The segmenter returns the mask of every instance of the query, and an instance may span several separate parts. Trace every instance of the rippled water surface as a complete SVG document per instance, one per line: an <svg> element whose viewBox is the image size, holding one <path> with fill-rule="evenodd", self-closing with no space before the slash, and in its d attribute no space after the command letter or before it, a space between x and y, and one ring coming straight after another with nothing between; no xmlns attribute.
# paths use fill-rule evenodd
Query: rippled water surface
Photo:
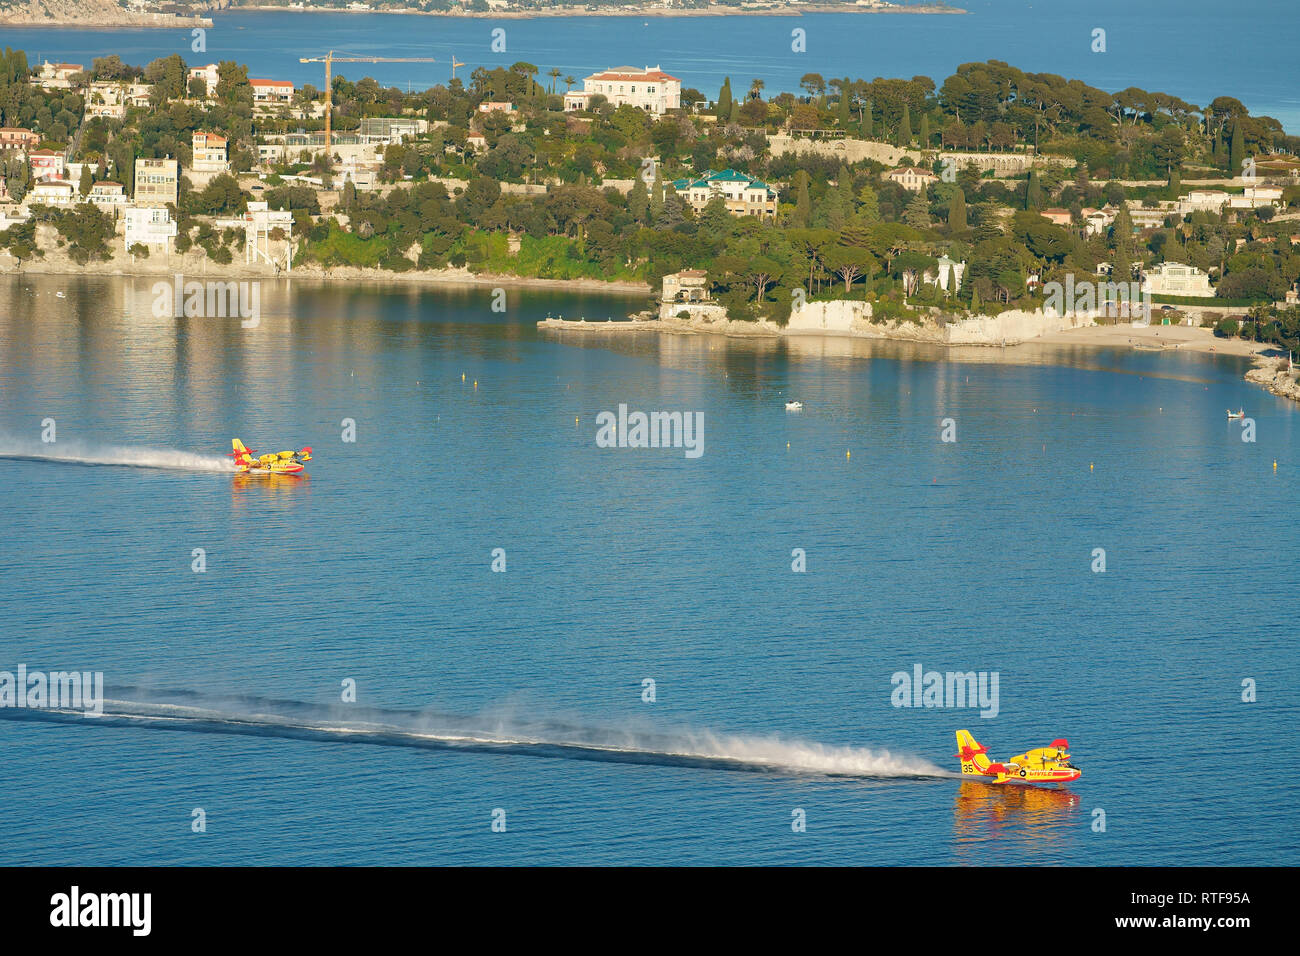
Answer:
<svg viewBox="0 0 1300 956"><path fill-rule="evenodd" d="M1292 523L1297 492L1297 408L1242 382L1242 360L1180 354L1031 347L959 350L826 339L801 342L538 332L543 315L622 316L635 301L510 289L506 315L491 312L491 290L265 283L259 328L227 320L154 318L150 280L49 278L0 280L0 669L103 671L108 700L100 720L3 707L2 863L1287 863L1295 815L1281 762L1297 712ZM967 726L1000 759L1066 736L1085 775L1067 790L1001 789L955 780L954 729ZM619 407L703 413L704 453L596 447L596 415ZM891 706L892 674L923 669L998 673L998 711ZM221 459L234 435L261 451L313 446L308 479L233 478ZM1243 406L1256 423L1256 443L1223 410ZM206 811L207 833L190 832L194 808ZM1258 702L1241 702L1245 679L1256 682ZM792 573L793 550L806 553L807 573ZM959 440L938 441L946 417ZM498 547L508 570L489 570Z"/></svg>

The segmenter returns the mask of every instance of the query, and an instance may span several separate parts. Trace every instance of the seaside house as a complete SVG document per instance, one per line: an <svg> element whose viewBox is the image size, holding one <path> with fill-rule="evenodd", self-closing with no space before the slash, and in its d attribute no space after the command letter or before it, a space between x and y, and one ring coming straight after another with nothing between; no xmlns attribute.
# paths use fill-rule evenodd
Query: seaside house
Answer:
<svg viewBox="0 0 1300 956"><path fill-rule="evenodd" d="M477 108L479 113L485 113L499 112L512 113L517 109L513 103L504 101L486 101L479 104Z"/></svg>
<svg viewBox="0 0 1300 956"><path fill-rule="evenodd" d="M36 146L40 141L40 136L29 129L20 127L0 127L0 150L13 150L26 151Z"/></svg>
<svg viewBox="0 0 1300 956"><path fill-rule="evenodd" d="M466 138L466 149L476 152L483 152L487 150L487 141L485 136L480 133L470 133Z"/></svg>
<svg viewBox="0 0 1300 956"><path fill-rule="evenodd" d="M127 199L123 184L106 180L93 183L89 194L85 199L115 219L120 217L127 204Z"/></svg>
<svg viewBox="0 0 1300 956"><path fill-rule="evenodd" d="M162 246L170 252L171 243L178 231L177 223L171 219L170 212L166 207L146 207L127 205L123 211L124 250L129 250L135 243L147 246Z"/></svg>
<svg viewBox="0 0 1300 956"><path fill-rule="evenodd" d="M249 82L252 89L254 103L290 103L294 93L294 84L290 81L250 78Z"/></svg>
<svg viewBox="0 0 1300 956"><path fill-rule="evenodd" d="M1208 212L1220 214L1231 198L1229 194L1223 191L1215 190L1193 190L1185 196L1179 198L1176 205L1177 210L1180 215L1188 215L1195 212Z"/></svg>
<svg viewBox="0 0 1300 956"><path fill-rule="evenodd" d="M945 255L937 260L936 269L926 271L922 277L925 284L936 285L945 292L960 292L967 264L965 261L957 262Z"/></svg>
<svg viewBox="0 0 1300 956"><path fill-rule="evenodd" d="M1057 207L1040 210L1040 215L1058 226L1069 227L1074 219L1070 210Z"/></svg>
<svg viewBox="0 0 1300 956"><path fill-rule="evenodd" d="M1257 185L1255 186L1247 186L1241 196L1232 195L1229 202L1230 207L1236 209L1255 209L1267 205L1282 206L1283 188L1279 186Z"/></svg>
<svg viewBox="0 0 1300 956"><path fill-rule="evenodd" d="M657 115L680 108L681 80L661 70L659 66L639 69L629 66L620 66L584 77L583 90L566 93L563 100L565 112L587 109L593 96L601 95L615 107L627 104Z"/></svg>
<svg viewBox="0 0 1300 956"><path fill-rule="evenodd" d="M721 196L729 213L734 216L754 215L767 219L774 219L777 211L777 194L775 189L761 181L731 169L718 172L709 170L697 179L684 178L671 183L670 187L697 212L701 212L715 196Z"/></svg>
<svg viewBox="0 0 1300 956"><path fill-rule="evenodd" d="M193 67L188 70L187 83L195 78L202 79L205 84L205 98L213 99L219 79L219 72L217 63L212 63L201 67Z"/></svg>
<svg viewBox="0 0 1300 956"><path fill-rule="evenodd" d="M1092 236L1105 234L1114 222L1116 211L1113 206L1107 205L1101 209L1083 208L1082 214L1086 235Z"/></svg>
<svg viewBox="0 0 1300 956"><path fill-rule="evenodd" d="M662 290L661 299L662 303L693 302L705 302L711 299L706 271L702 270L684 270L679 272L665 275L662 280Z"/></svg>
<svg viewBox="0 0 1300 956"><path fill-rule="evenodd" d="M1180 263L1166 261L1145 272L1142 278L1141 290L1143 294L1203 297L1213 297L1216 293L1210 284L1208 275L1196 267Z"/></svg>
<svg viewBox="0 0 1300 956"><path fill-rule="evenodd" d="M138 206L164 206L177 203L178 195L178 161L173 159L138 158L135 163L135 179L134 204Z"/></svg>
<svg viewBox="0 0 1300 956"><path fill-rule="evenodd" d="M85 114L87 118L98 116L120 119L125 118L127 107L149 107L152 84L96 81L90 84L86 94L85 107Z"/></svg>
<svg viewBox="0 0 1300 956"><path fill-rule="evenodd" d="M367 117L361 119L357 132L358 142L365 144L380 145L391 145L403 143L404 138L417 136L426 133L429 127L428 120L412 117Z"/></svg>
<svg viewBox="0 0 1300 956"><path fill-rule="evenodd" d="M80 199L75 186L67 180L47 179L35 183L26 195L25 199L27 206L44 205L63 207L70 207L77 204Z"/></svg>
<svg viewBox="0 0 1300 956"><path fill-rule="evenodd" d="M46 59L42 64L37 74L37 82L40 87L47 90L60 89L71 89L77 76L82 73L84 68L82 64L68 63L52 63Z"/></svg>
<svg viewBox="0 0 1300 956"><path fill-rule="evenodd" d="M910 191L917 192L939 181L938 177L930 171L911 166L905 166L890 171L884 174L885 179L896 183Z"/></svg>
<svg viewBox="0 0 1300 956"><path fill-rule="evenodd" d="M65 155L52 149L42 149L34 151L29 154L29 164L33 178L37 180L48 179L65 179L67 172Z"/></svg>
<svg viewBox="0 0 1300 956"><path fill-rule="evenodd" d="M194 171L202 173L219 173L228 171L230 167L227 157L227 139L215 133L197 131L192 134L192 167Z"/></svg>

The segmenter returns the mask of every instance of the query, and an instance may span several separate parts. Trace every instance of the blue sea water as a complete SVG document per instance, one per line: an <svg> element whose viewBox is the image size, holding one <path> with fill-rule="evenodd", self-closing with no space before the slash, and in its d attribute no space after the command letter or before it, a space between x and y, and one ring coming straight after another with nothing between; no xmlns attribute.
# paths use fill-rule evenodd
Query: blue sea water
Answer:
<svg viewBox="0 0 1300 956"><path fill-rule="evenodd" d="M386 84L424 88L448 79L452 54L467 64L458 74L466 78L475 67L508 66L521 60L538 65L543 80L552 67L578 78L608 66L659 64L712 99L727 75L735 87L761 77L768 92L795 91L804 73L868 78L927 75L939 83L964 62L1000 59L1026 70L1076 78L1113 92L1133 86L1168 93L1203 106L1218 96L1236 96L1255 114L1272 115L1292 134L1300 134L1300 90L1294 52L1300 47L1300 25L1293 0L1089 0L1085 3L1054 0L963 0L953 3L968 15L818 14L790 17L765 16L608 18L471 19L363 13L216 12L203 49L195 52L190 30L101 30L2 27L0 43L26 49L30 60L51 59L89 64L94 57L114 53L139 66L157 57L180 53L190 65L229 59L248 64L251 74L323 86L321 64L299 64L299 58L333 51L363 56L432 56L439 63L336 64L336 72L355 80L369 75ZM804 52L795 52L791 31L806 30ZM1105 52L1093 52L1095 30L1104 30ZM494 30L504 30L505 50L493 49Z"/></svg>
<svg viewBox="0 0 1300 956"><path fill-rule="evenodd" d="M505 315L492 312L490 288L263 283L261 324L153 316L151 279L47 277L0 281L0 670L102 670L110 702L100 720L0 707L5 783L0 800L0 864L928 864L1294 864L1296 812L1283 763L1296 713L1291 521L1300 480L1300 409L1243 382L1244 361L1223 356L1031 346L950 350L907 344L545 333L534 326L546 313L606 318L635 304L619 297L510 290ZM1065 790L990 787L956 780L953 731L962 726L1002 759L1065 735L1085 776ZM702 412L704 453L596 447L596 415L619 407ZM998 673L998 711L893 706L893 674L923 669ZM216 464L234 435L261 451L312 445L309 479L239 480ZM1256 423L1254 444L1223 413L1241 405ZM954 419L957 442L939 441L943 419ZM792 572L793 549L806 552L807 572ZM58 441L39 441L50 418Z"/></svg>

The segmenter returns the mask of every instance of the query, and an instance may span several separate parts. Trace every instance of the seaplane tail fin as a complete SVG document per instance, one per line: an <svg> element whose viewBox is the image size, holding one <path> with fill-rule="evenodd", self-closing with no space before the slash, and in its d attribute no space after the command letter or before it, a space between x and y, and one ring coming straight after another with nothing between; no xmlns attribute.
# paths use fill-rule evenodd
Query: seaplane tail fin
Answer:
<svg viewBox="0 0 1300 956"><path fill-rule="evenodd" d="M957 730L956 737L959 751L955 756L961 760L962 775L977 775L981 776L990 775L991 769L995 766L987 755L986 748L978 744L967 730Z"/></svg>
<svg viewBox="0 0 1300 956"><path fill-rule="evenodd" d="M232 440L232 449L236 454L241 453L246 453L247 449L237 437Z"/></svg>

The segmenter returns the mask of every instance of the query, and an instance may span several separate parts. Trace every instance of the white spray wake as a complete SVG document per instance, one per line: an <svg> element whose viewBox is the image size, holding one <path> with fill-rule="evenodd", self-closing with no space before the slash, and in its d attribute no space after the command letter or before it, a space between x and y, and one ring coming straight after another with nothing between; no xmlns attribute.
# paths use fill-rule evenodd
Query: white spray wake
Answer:
<svg viewBox="0 0 1300 956"><path fill-rule="evenodd" d="M923 759L866 748L828 745L773 736L731 735L695 730L656 731L593 727L557 721L439 716L424 712L347 709L347 715L335 709L287 701L252 700L204 702L203 706L115 699L104 701L103 717L132 725L220 733L239 733L415 747L470 749L561 758L871 778L947 778L955 775Z"/></svg>
<svg viewBox="0 0 1300 956"><path fill-rule="evenodd" d="M15 458L90 465L103 465L206 472L233 472L234 463L221 455L204 455L180 450L130 446L93 445L77 441L59 441L51 443L17 439L10 436L0 436L0 458Z"/></svg>

